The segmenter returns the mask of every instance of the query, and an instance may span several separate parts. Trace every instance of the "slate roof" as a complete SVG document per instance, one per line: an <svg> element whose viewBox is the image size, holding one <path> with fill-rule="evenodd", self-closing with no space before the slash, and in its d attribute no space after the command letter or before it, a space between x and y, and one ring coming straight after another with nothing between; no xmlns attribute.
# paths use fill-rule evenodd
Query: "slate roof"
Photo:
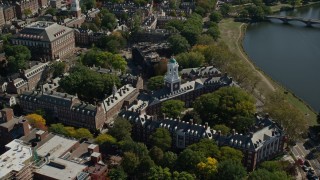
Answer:
<svg viewBox="0 0 320 180"><path fill-rule="evenodd" d="M71 32L73 29L63 26L57 24L57 23L46 21L38 21L28 25L23 29L16 35L15 34L15 39L26 39L34 41L36 41L51 42L61 37L61 35Z"/></svg>

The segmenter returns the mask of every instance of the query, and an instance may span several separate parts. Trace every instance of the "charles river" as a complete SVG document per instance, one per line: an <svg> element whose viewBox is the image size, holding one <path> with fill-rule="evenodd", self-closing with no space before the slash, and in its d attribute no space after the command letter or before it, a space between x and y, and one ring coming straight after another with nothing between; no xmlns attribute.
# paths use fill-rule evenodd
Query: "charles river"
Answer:
<svg viewBox="0 0 320 180"><path fill-rule="evenodd" d="M307 28L303 23L297 22L292 22L288 25L282 24L280 20L274 20L273 23L267 22L249 25L243 43L243 47L250 58L256 65L275 80L294 93L310 105L314 110L319 111L320 109L320 26L312 28ZM281 12L274 15L301 17L307 19L320 19L320 4L309 6L290 12Z"/></svg>

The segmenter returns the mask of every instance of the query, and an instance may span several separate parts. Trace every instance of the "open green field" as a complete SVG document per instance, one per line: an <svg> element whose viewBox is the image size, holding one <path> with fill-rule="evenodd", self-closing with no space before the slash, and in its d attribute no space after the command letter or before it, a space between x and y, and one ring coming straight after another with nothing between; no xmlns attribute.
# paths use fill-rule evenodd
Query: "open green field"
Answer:
<svg viewBox="0 0 320 180"><path fill-rule="evenodd" d="M263 92L263 94L271 93L274 89L278 89L284 92L286 91L282 86L278 84L274 81L267 75L260 70L251 62L242 48L242 40L245 30L246 25L240 22L236 22L232 18L226 19L220 21L219 26L221 34L221 41L224 41L228 46L232 52L233 52L243 59L253 71L256 71L257 75L261 77L261 81L258 86L258 90ZM286 96L289 102L293 105L299 109L305 114L308 120L310 126L316 124L316 113L310 108L301 100L293 95L290 91Z"/></svg>

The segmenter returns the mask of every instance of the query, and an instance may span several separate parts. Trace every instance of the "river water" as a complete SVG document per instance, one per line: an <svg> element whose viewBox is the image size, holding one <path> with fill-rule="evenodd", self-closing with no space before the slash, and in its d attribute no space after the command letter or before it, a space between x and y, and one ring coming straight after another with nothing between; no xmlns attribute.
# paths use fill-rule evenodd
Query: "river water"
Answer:
<svg viewBox="0 0 320 180"><path fill-rule="evenodd" d="M243 42L243 46L250 59L261 69L275 80L294 93L310 105L314 109L319 112L320 108L320 26L312 28L307 28L302 22L292 22L288 25L283 25L280 20L275 20L272 22L266 22L249 25ZM320 19L320 4L318 4L288 12L281 12L276 15L284 15L297 17L301 17L309 19Z"/></svg>

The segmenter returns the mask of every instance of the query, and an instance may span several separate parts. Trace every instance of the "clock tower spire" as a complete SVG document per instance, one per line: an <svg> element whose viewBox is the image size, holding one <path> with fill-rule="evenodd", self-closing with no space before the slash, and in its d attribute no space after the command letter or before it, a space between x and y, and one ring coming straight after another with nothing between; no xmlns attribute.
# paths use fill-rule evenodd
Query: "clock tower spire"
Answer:
<svg viewBox="0 0 320 180"><path fill-rule="evenodd" d="M172 92L180 89L181 80L179 76L178 71L179 66L177 62L172 56L167 65L167 72L164 78L164 82L166 87L167 88Z"/></svg>

